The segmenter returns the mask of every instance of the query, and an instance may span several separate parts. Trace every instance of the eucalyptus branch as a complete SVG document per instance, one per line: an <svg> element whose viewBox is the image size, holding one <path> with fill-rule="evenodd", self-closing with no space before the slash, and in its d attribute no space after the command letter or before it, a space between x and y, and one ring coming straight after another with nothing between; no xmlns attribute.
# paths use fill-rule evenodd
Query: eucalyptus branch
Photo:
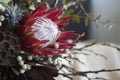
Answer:
<svg viewBox="0 0 120 80"><path fill-rule="evenodd" d="M109 70L105 69L100 69L102 70L90 71L77 71L74 73L70 73L66 74L60 73L58 74L65 76L80 76L85 77L89 80L98 79L106 80L108 79L98 77L94 78L92 78L88 77L88 74L95 74L102 73L111 72L120 71L120 69L107 69Z"/></svg>
<svg viewBox="0 0 120 80"><path fill-rule="evenodd" d="M91 78L91 80L95 80L97 79L100 80L98 79L103 80L109 80L101 77L97 77L95 78Z"/></svg>
<svg viewBox="0 0 120 80"><path fill-rule="evenodd" d="M105 70L107 69L100 69L102 70L90 71L80 71L73 73L65 74L68 75L79 75L84 76L88 74L92 74L90 73L95 74L106 72L111 72L120 71L120 69L111 69Z"/></svg>
<svg viewBox="0 0 120 80"><path fill-rule="evenodd" d="M90 47L96 44L96 42L94 40L93 42L82 47L78 49L73 49L76 50L81 51L85 48Z"/></svg>
<svg viewBox="0 0 120 80"><path fill-rule="evenodd" d="M55 0L53 4L53 7L56 7L59 1L60 0Z"/></svg>
<svg viewBox="0 0 120 80"><path fill-rule="evenodd" d="M76 3L79 1L70 1L64 5L63 6L63 10L66 10L70 7L76 5Z"/></svg>
<svg viewBox="0 0 120 80"><path fill-rule="evenodd" d="M92 53L97 56L99 56L105 59L106 61L107 59L107 57L101 54L99 54L95 52L92 50L87 49L83 49L83 50L88 51Z"/></svg>
<svg viewBox="0 0 120 80"><path fill-rule="evenodd" d="M102 45L114 48L118 50L120 53L120 48L116 46L110 45L112 44L104 43Z"/></svg>
<svg viewBox="0 0 120 80"><path fill-rule="evenodd" d="M85 9L82 3L80 1L80 7L85 15L87 16L88 14Z"/></svg>

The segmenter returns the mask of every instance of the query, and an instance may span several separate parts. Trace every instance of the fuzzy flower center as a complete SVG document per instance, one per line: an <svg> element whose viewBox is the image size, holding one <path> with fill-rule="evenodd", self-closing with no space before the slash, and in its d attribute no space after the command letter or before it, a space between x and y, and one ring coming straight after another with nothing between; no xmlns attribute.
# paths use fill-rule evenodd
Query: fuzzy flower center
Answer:
<svg viewBox="0 0 120 80"><path fill-rule="evenodd" d="M46 47L52 44L58 39L60 31L59 31L58 27L52 20L47 18L43 18L39 17L32 26L32 30L34 31L38 30L37 31L34 35L34 37L38 39L39 40L50 40L46 43L39 46Z"/></svg>

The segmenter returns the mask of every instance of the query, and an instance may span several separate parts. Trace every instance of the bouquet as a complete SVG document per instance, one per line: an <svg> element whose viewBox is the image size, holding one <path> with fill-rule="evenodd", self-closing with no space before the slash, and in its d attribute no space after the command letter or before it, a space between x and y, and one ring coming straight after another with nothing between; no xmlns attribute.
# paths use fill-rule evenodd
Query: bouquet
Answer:
<svg viewBox="0 0 120 80"><path fill-rule="evenodd" d="M77 71L73 68L68 65L67 65L62 62L66 62L71 65L73 60L79 61L79 59L74 56L70 51L73 50L73 46L75 45L77 41L82 35L74 33L76 32L74 31L67 31L63 28L68 24L69 24L69 19L70 19L76 22L79 22L79 18L80 18L78 14L75 14L73 9L83 2L85 1L78 0L72 1L73 0L67 2L66 0L61 0L61 4L58 4L59 0L53 0L53 2L50 2L46 0L1 0L0 3L0 55L0 80L55 80L54 76L55 77L59 76L57 75L62 75L67 78L72 80L73 75L79 75L87 77L86 73L79 73L81 72L76 73ZM88 24L88 20L87 19L89 18L90 14L88 13L86 17L86 25ZM75 40L71 42L67 40L71 38ZM64 69L66 69L68 73L66 73ZM81 6L83 10L83 6Z"/></svg>

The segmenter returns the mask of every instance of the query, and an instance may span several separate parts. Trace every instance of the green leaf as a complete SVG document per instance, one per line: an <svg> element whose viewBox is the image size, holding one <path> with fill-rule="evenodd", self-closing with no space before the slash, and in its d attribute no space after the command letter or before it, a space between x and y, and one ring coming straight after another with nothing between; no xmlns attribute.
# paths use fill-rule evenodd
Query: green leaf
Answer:
<svg viewBox="0 0 120 80"><path fill-rule="evenodd" d="M85 19L85 26L87 27L89 22L89 18L87 16Z"/></svg>
<svg viewBox="0 0 120 80"><path fill-rule="evenodd" d="M67 16L73 13L74 12L73 9L68 9L70 10L66 10L63 15L63 16Z"/></svg>
<svg viewBox="0 0 120 80"><path fill-rule="evenodd" d="M80 18L79 15L75 14L73 15L72 16L72 21L78 23L80 22Z"/></svg>
<svg viewBox="0 0 120 80"><path fill-rule="evenodd" d="M111 21L109 20L108 20L103 23L106 24L107 24Z"/></svg>
<svg viewBox="0 0 120 80"><path fill-rule="evenodd" d="M89 23L89 20L92 15L91 13L88 13L85 18L85 26L87 27Z"/></svg>
<svg viewBox="0 0 120 80"><path fill-rule="evenodd" d="M62 0L62 3L63 5L66 4L66 0Z"/></svg>
<svg viewBox="0 0 120 80"><path fill-rule="evenodd" d="M95 23L97 30L99 28L98 25L98 23L96 19Z"/></svg>
<svg viewBox="0 0 120 80"><path fill-rule="evenodd" d="M101 15L97 16L95 20L99 20L101 17Z"/></svg>

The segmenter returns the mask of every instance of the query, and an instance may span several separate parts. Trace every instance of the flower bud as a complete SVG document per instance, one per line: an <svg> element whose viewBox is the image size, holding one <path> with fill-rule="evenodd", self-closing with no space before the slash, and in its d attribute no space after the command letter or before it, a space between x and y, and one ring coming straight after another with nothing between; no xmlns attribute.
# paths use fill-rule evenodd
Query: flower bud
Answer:
<svg viewBox="0 0 120 80"><path fill-rule="evenodd" d="M21 65L25 64L24 63L24 61L22 60L18 63Z"/></svg>
<svg viewBox="0 0 120 80"><path fill-rule="evenodd" d="M30 61L34 58L30 55L28 57L29 62Z"/></svg>
<svg viewBox="0 0 120 80"><path fill-rule="evenodd" d="M21 55L20 57L19 55L17 58L18 61L21 61L22 59Z"/></svg>
<svg viewBox="0 0 120 80"><path fill-rule="evenodd" d="M26 70L28 66L26 65L28 64L23 64L22 67L22 69Z"/></svg>
<svg viewBox="0 0 120 80"><path fill-rule="evenodd" d="M1 4L0 5L0 11L4 12L5 11L5 7Z"/></svg>
<svg viewBox="0 0 120 80"><path fill-rule="evenodd" d="M0 17L0 21L4 21L5 19L5 18L2 14Z"/></svg>
<svg viewBox="0 0 120 80"><path fill-rule="evenodd" d="M2 22L0 22L0 26L2 26Z"/></svg>
<svg viewBox="0 0 120 80"><path fill-rule="evenodd" d="M26 70L22 69L20 71L21 74L25 73L25 71Z"/></svg>

